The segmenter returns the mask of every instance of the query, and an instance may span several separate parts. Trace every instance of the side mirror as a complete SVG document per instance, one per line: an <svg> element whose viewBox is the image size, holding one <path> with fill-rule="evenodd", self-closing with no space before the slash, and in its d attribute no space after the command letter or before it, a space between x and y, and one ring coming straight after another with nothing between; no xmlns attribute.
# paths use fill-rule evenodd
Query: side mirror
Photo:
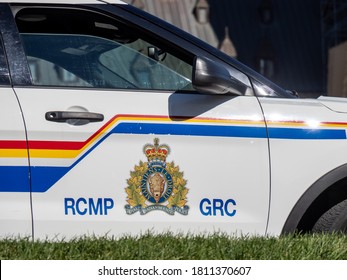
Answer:
<svg viewBox="0 0 347 280"><path fill-rule="evenodd" d="M225 94L229 93L239 95L245 95L247 88L247 86L238 80L232 77L230 73L227 68L223 65L210 59L196 56L194 60L193 69L192 83L194 88L198 91L206 93L215 94Z"/></svg>

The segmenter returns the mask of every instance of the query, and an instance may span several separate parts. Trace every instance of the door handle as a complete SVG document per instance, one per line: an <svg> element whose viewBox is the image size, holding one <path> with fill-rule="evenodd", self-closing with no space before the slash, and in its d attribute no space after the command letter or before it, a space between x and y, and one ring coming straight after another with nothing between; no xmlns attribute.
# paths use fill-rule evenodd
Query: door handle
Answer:
<svg viewBox="0 0 347 280"><path fill-rule="evenodd" d="M100 122L104 120L104 116L103 114L88 112L83 112L63 111L50 111L45 114L45 118L47 121L58 122L66 122L70 120L79 120L87 122L85 123L92 122Z"/></svg>

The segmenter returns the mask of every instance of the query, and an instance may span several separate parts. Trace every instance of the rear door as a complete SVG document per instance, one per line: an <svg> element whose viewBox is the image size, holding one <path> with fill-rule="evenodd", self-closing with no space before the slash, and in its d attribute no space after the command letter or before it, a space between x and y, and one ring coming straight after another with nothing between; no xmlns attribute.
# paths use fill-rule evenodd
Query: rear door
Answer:
<svg viewBox="0 0 347 280"><path fill-rule="evenodd" d="M191 82L193 62L196 55L213 57L186 41L116 6L104 11L105 4L99 7L51 6L32 7L16 6L12 7L29 67L32 83L15 87L25 117L29 143L35 236L72 236L78 234L135 234L149 230L159 231L210 232L217 230L242 233L265 233L269 200L269 167L266 132L262 113L247 76L230 66L226 66L236 79L245 84L248 96L202 94L195 91Z"/></svg>
<svg viewBox="0 0 347 280"><path fill-rule="evenodd" d="M32 225L30 201L29 167L27 146L24 123L19 104L11 85L10 76L5 52L4 41L8 48L15 50L16 46L13 39L14 34L8 20L11 15L10 9L5 4L0 4L0 11L1 15L0 22L0 236L4 237L21 235L28 236L32 236Z"/></svg>

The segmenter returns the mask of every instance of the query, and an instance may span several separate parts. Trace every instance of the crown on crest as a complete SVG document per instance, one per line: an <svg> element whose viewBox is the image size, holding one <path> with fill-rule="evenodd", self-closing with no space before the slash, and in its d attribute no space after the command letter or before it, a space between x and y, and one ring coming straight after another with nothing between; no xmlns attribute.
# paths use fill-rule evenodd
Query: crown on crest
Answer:
<svg viewBox="0 0 347 280"><path fill-rule="evenodd" d="M154 145L150 144L146 144L143 149L143 151L147 158L150 165L154 165L158 164L161 165L165 164L166 158L170 152L170 147L165 144L159 145L159 139L155 137L154 141Z"/></svg>

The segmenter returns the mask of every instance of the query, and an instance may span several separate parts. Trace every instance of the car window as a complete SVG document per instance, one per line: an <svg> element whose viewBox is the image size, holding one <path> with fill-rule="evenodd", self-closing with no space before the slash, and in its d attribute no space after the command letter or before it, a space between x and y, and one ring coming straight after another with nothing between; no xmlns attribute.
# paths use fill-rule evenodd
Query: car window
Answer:
<svg viewBox="0 0 347 280"><path fill-rule="evenodd" d="M92 87L92 85L87 82L73 73L61 67L57 64L51 62L41 58L36 57L28 56L28 61L33 82L36 85L40 85L44 86L45 85L65 86L88 87Z"/></svg>
<svg viewBox="0 0 347 280"><path fill-rule="evenodd" d="M99 88L136 89L169 90L193 90L191 81L192 73L192 66L185 56L183 59L172 53L156 42L151 42L149 38L144 38L137 30L138 36L134 36L134 31L107 17L85 11L74 10L44 9L29 9L20 10L16 15L16 19L24 48L30 67L33 82L35 85L46 86L88 87ZM61 17L59 23L55 22L58 18L54 11L58 13L65 12L64 17L68 23L61 24ZM75 17L85 21L85 25L74 26Z"/></svg>

